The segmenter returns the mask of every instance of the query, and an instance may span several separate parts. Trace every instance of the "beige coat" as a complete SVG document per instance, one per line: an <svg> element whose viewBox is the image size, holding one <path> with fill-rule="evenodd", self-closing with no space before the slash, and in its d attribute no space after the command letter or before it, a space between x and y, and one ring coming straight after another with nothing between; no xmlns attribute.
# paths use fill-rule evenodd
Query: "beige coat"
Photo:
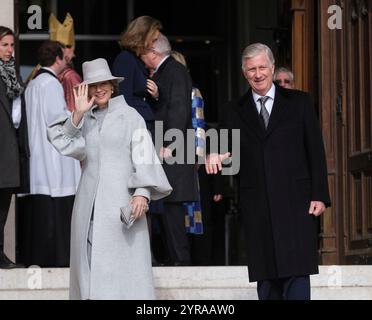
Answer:
<svg viewBox="0 0 372 320"><path fill-rule="evenodd" d="M73 213L71 231L70 292L70 299L153 299L154 295L149 238L145 216L135 222L132 228L126 229L120 221L120 208L125 206L133 195L142 195L155 200L169 195L172 190L156 155L143 119L135 110L127 105L123 95L109 100L108 112L99 131L96 119L92 111L96 106L87 112L79 129L73 126L70 118L58 119L49 126L48 133L49 141L63 154L82 161L82 175L76 196ZM94 218L91 263L89 268L87 253L87 241L89 226L94 207ZM140 144L134 134L139 127L145 133ZM146 161L139 163L145 157Z"/></svg>

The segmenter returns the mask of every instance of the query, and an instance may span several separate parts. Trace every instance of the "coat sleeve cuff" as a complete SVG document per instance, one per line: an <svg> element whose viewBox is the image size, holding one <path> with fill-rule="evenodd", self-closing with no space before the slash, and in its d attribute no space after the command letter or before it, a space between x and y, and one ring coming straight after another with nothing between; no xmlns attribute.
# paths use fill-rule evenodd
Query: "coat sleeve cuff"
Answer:
<svg viewBox="0 0 372 320"><path fill-rule="evenodd" d="M70 118L65 122L64 127L65 134L71 138L76 136L80 131L83 125L84 119L81 120L78 126L75 126L72 121L72 116L73 116L72 114Z"/></svg>
<svg viewBox="0 0 372 320"><path fill-rule="evenodd" d="M137 188L134 193L133 196L133 197L137 196L141 196L147 198L150 203L151 196L151 193L150 193L149 189L145 188Z"/></svg>

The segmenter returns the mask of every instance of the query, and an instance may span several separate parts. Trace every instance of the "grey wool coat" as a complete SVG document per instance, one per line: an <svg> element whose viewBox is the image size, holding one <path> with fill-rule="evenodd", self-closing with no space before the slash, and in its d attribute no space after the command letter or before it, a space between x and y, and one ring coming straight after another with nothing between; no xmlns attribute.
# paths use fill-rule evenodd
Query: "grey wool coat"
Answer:
<svg viewBox="0 0 372 320"><path fill-rule="evenodd" d="M144 216L137 220L129 230L120 222L120 208L127 205L132 196L139 195L155 200L169 195L172 189L155 153L151 139L146 129L145 122L138 112L127 104L122 95L109 100L108 110L100 131L93 110L98 106L94 106L85 115L78 128L73 125L70 118L66 117L54 121L48 128L48 139L61 154L82 160L82 174L75 200L72 219L71 232L70 285L70 299L154 299L150 245L146 217ZM87 240L91 216L94 211L91 262L89 266L87 252ZM138 139L138 128L142 134Z"/></svg>

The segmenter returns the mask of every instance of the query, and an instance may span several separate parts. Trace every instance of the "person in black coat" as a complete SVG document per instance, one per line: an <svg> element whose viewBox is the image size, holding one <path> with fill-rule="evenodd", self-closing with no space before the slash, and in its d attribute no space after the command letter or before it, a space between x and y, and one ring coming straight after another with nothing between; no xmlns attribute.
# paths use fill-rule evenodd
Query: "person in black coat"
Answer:
<svg viewBox="0 0 372 320"><path fill-rule="evenodd" d="M29 188L29 177L28 162L29 156L27 126L25 107L23 94L24 88L16 71L15 60L13 56L15 35L12 30L4 26L0 26L0 138L0 226L0 268L8 269L18 267L4 254L4 229L9 211L12 194L20 192L28 192Z"/></svg>
<svg viewBox="0 0 372 320"><path fill-rule="evenodd" d="M239 175L240 184L239 188L242 213L247 239L247 250L249 277L250 281L258 281L258 295L260 299L310 299L310 284L309 275L318 273L317 230L317 216L321 215L330 204L325 154L321 132L312 101L307 93L295 90L288 90L273 84L274 58L270 49L264 44L252 44L244 50L242 60L243 73L251 88L244 96L228 104L222 126L228 129L240 129L240 143L241 165ZM207 160L206 168L208 173L217 172L222 160L230 154L219 155L213 154Z"/></svg>
<svg viewBox="0 0 372 320"><path fill-rule="evenodd" d="M192 132L191 138L194 139L194 130L192 126L191 103L192 81L186 68L170 56L171 48L168 39L162 33L145 54L141 55L141 59L145 62L146 66L154 72L152 78L159 87L159 100L152 103L155 120L163 124L163 134L172 129L177 129L185 139L189 128ZM185 225L185 217L186 211L183 205L184 202L197 201L198 193L195 164L187 164L186 138L184 145L182 139L175 140L173 136L171 141L164 141L160 149L160 157L164 163L163 167L173 190L170 196L164 198L164 210L163 219L171 263L175 265L190 265L190 250ZM191 148L194 155L189 157L195 159L195 148ZM172 165L169 159L178 161Z"/></svg>
<svg viewBox="0 0 372 320"><path fill-rule="evenodd" d="M149 78L149 73L143 62L139 57L156 40L160 33L161 28L161 24L158 20L148 16L140 16L132 21L127 28L122 34L120 40L120 44L123 49L115 59L112 70L113 75L119 77L124 77L124 81L119 84L119 94L123 95L126 101L131 107L135 108L144 119L148 130L154 135L154 115L149 103L153 99L158 98L158 89L156 83Z"/></svg>
<svg viewBox="0 0 372 320"><path fill-rule="evenodd" d="M112 72L114 76L123 77L124 81L120 82L118 89L120 95L123 95L127 103L132 107L142 116L145 121L147 129L150 131L153 141L155 136L155 117L150 105L151 102L158 98L159 94L157 86L155 82L149 78L149 73L144 63L139 57L142 54L148 49L159 36L162 26L160 21L150 16L140 16L130 22L126 29L120 36L120 44L122 51L118 54L113 63ZM150 209L147 218L149 229L152 248L153 247L152 234L152 224L160 219L158 214L163 212L162 200L150 201ZM154 254L152 254L153 265L158 265Z"/></svg>

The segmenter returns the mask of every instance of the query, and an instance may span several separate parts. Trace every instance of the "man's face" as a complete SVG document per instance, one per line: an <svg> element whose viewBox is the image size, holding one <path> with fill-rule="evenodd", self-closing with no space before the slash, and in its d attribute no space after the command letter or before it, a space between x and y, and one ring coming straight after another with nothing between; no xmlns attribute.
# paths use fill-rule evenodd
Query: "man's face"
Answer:
<svg viewBox="0 0 372 320"><path fill-rule="evenodd" d="M74 57L75 57L75 52L74 54L75 49L76 48L72 46L70 47L66 47L63 49L65 57L67 63L69 64Z"/></svg>
<svg viewBox="0 0 372 320"><path fill-rule="evenodd" d="M10 60L13 54L14 50L14 37L11 35L6 35L8 36L4 36L0 41L0 59L6 62Z"/></svg>
<svg viewBox="0 0 372 320"><path fill-rule="evenodd" d="M63 57L61 60L57 55L56 62L58 66L57 74L61 73L67 66L67 62L65 53L64 52L63 50Z"/></svg>
<svg viewBox="0 0 372 320"><path fill-rule="evenodd" d="M156 69L156 54L153 49L149 49L143 54L139 56L149 70L153 70Z"/></svg>
<svg viewBox="0 0 372 320"><path fill-rule="evenodd" d="M272 85L273 79L274 65L271 64L265 52L262 52L252 58L246 59L243 66L244 70L243 72L245 77L251 86L253 91L259 95L264 96L270 89Z"/></svg>
<svg viewBox="0 0 372 320"><path fill-rule="evenodd" d="M280 86L289 89L293 89L294 85L294 84L289 75L287 72L279 72L276 76L275 82Z"/></svg>

